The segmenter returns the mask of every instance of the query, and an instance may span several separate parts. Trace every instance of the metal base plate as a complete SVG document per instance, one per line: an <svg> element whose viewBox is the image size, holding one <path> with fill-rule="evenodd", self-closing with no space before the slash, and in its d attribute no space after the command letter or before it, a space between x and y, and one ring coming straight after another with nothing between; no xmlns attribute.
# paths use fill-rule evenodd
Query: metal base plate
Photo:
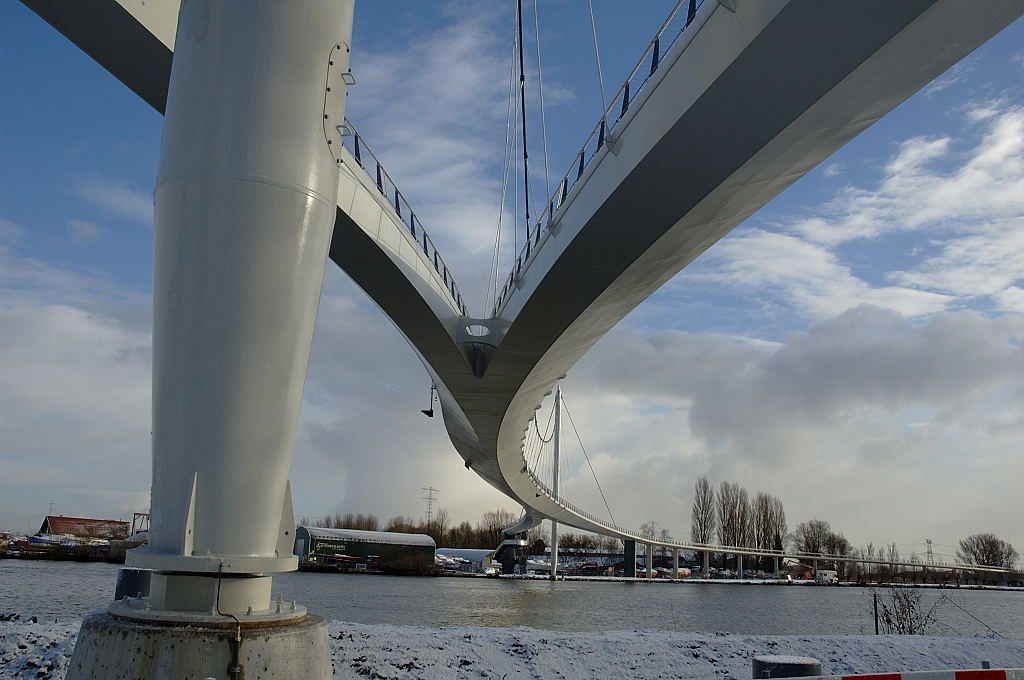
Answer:
<svg viewBox="0 0 1024 680"><path fill-rule="evenodd" d="M144 623L176 625L194 625L210 628L234 629L237 625L241 625L243 629L285 625L299 623L305 620L308 615L307 608L294 602L277 602L268 610L241 613L237 613L232 616L210 612L164 610L152 608L149 597L137 598L126 597L111 604L107 609L108 613L116 617Z"/></svg>

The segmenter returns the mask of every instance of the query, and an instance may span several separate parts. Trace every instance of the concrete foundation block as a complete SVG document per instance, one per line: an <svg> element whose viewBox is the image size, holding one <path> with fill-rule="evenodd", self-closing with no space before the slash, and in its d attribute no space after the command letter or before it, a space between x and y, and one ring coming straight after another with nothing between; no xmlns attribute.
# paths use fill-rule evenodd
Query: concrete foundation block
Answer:
<svg viewBox="0 0 1024 680"><path fill-rule="evenodd" d="M779 678L812 677L822 675L821 662L816 659L808 657L772 655L755 656L752 661L752 677L756 680L763 678Z"/></svg>
<svg viewBox="0 0 1024 680"><path fill-rule="evenodd" d="M206 679L230 680L235 626L209 627L182 625L157 625L135 622L103 612L87 616L83 621L65 680L159 680ZM327 680L333 675L326 623L317 617L307 617L304 621L290 625L247 628L242 629L238 658L241 671L238 677L247 680L290 680L294 678Z"/></svg>

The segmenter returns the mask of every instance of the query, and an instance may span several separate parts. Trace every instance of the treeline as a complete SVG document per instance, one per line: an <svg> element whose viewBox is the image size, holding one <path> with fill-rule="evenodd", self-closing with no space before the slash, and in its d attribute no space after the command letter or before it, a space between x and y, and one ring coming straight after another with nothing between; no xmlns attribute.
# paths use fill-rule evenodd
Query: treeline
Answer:
<svg viewBox="0 0 1024 680"><path fill-rule="evenodd" d="M579 551L617 553L621 553L623 548L621 541L616 538L587 533L580 533L564 532L560 530L558 536L559 549L565 551ZM531 554L542 554L550 542L550 534L545 536L538 528L530 533L530 540ZM538 540L535 545L533 538L534 533L538 534ZM540 550L534 550L539 544Z"/></svg>
<svg viewBox="0 0 1024 680"><path fill-rule="evenodd" d="M716 489L706 477L700 477L695 483L691 520L691 539L693 543L719 545L812 554L821 554L889 563L874 566L835 562L835 567L841 577L892 577L897 573L896 564L901 562L926 563L916 551L904 559L896 543L873 544L855 548L841 532L835 531L827 521L814 519L799 524L789 533L782 499L759 491L752 499L747 490L736 483L724 481ZM955 557L964 563L1013 569L1020 555L1012 545L991 533L978 533L960 540Z"/></svg>
<svg viewBox="0 0 1024 680"><path fill-rule="evenodd" d="M476 523L465 521L458 523L451 522L447 509L439 508L433 512L430 522L402 516L393 517L383 524L375 514L356 513L334 514L315 520L304 517L300 523L309 526L423 534L431 535L438 547L448 547L478 549L495 549L503 539L503 529L514 524L519 516L510 511L501 509L484 512Z"/></svg>
<svg viewBox="0 0 1024 680"><path fill-rule="evenodd" d="M705 544L717 543L721 545L769 550L783 550L788 532L787 520L782 500L770 494L758 491L752 498L747 490L735 482L723 481L716 490L707 478L702 476L695 483L694 498L691 516L691 539L694 543Z"/></svg>
<svg viewBox="0 0 1024 680"><path fill-rule="evenodd" d="M516 522L519 518L515 513L502 509L485 512L475 524L467 521L451 523L447 509L441 508L434 512L430 522L402 516L393 517L384 524L375 514L361 513L337 513L313 520L307 517L302 517L301 524L318 527L424 534L431 535L438 547L478 549L496 549L504 538L503 530ZM570 551L622 552L622 543L618 539L586 533L560 532L558 539L560 549ZM527 538L530 554L543 554L550 542L550 533L543 531L538 527L530 531Z"/></svg>

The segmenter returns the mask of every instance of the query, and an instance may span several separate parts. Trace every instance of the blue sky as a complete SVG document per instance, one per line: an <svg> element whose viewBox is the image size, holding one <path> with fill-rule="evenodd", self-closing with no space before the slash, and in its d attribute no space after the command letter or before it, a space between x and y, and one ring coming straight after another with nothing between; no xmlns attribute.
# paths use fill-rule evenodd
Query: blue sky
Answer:
<svg viewBox="0 0 1024 680"><path fill-rule="evenodd" d="M928 535L948 544L967 532L992 529L1023 545L1024 533L1007 519L1024 508L1010 480L1024 472L1020 339L1024 330L1024 167L1024 25L1019 21L797 182L635 311L573 369L564 389L620 522L634 524L653 518L680 536L686 533L691 482L700 473L776 493L786 499L791 525L817 515L831 521L856 543L896 540L910 547ZM162 118L17 2L0 5L0 187L0 326L6 339L0 388L0 525L27 529L53 501L65 513L120 515L145 506L149 471L149 300L152 266L151 204ZM498 211L513 3L419 3L396 1L358 4L349 115L422 217L470 298L482 300ZM438 423L418 416L428 383L419 363L380 313L334 267L329 268L314 347L293 474L299 515L341 510L420 515L419 487L433 484L454 516L471 518L504 500L462 467ZM600 105L586 4L573 0L542 0L539 6L552 183L560 177L598 116ZM607 91L614 92L673 4L660 0L623 6L609 0L594 3ZM530 134L534 186L543 185L539 121L533 113ZM601 504L581 473L567 482L582 506L597 509ZM532 23L527 22L527 53L533 75ZM640 507L644 496L665 499L656 508Z"/></svg>

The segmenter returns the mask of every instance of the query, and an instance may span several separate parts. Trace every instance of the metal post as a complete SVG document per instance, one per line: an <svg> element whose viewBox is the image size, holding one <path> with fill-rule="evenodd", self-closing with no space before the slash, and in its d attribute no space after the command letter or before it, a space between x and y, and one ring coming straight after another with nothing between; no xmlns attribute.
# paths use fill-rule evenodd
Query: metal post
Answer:
<svg viewBox="0 0 1024 680"><path fill-rule="evenodd" d="M654 567L653 563L654 559L654 544L648 543L646 547L646 572L648 578L652 578L654 574Z"/></svg>
<svg viewBox="0 0 1024 680"><path fill-rule="evenodd" d="M555 392L553 440L553 482L552 491L557 498L559 490L559 466L560 444L560 415L561 409L560 386ZM557 575L558 549L558 528L557 521L551 519L551 559L550 576L551 580L555 580Z"/></svg>
<svg viewBox="0 0 1024 680"><path fill-rule="evenodd" d="M672 578L676 580L679 576L679 549L673 549L673 565Z"/></svg>
<svg viewBox="0 0 1024 680"><path fill-rule="evenodd" d="M774 573L777 577L779 575L780 569L779 559L778 557L774 557Z"/></svg>
<svg viewBox="0 0 1024 680"><path fill-rule="evenodd" d="M737 578L742 579L744 578L743 573L743 556L739 554L736 555L737 565Z"/></svg>
<svg viewBox="0 0 1024 680"><path fill-rule="evenodd" d="M235 614L240 618L270 612L271 574L298 568L292 552L295 528L288 476L314 325L335 218L344 107L354 0L286 2L271 0L182 3L170 83L155 199L154 315L153 346L152 522L148 546L128 552L128 565L155 569L149 606L153 610Z"/></svg>
<svg viewBox="0 0 1024 680"><path fill-rule="evenodd" d="M624 554L624 558L623 573L625 577L636 577L636 544L635 540L623 540Z"/></svg>
<svg viewBox="0 0 1024 680"><path fill-rule="evenodd" d="M703 551L703 557L702 572L701 577L706 578L710 571L710 551Z"/></svg>

